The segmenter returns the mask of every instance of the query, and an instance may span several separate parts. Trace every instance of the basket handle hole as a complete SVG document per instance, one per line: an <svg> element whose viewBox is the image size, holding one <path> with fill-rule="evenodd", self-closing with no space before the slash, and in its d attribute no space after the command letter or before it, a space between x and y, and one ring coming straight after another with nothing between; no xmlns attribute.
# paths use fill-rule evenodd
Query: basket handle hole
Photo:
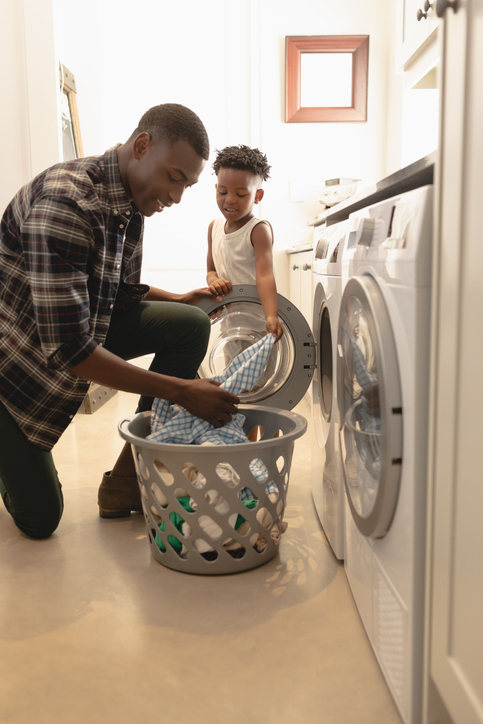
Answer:
<svg viewBox="0 0 483 724"><path fill-rule="evenodd" d="M265 433L265 431L262 425L255 425L247 435L249 441L253 442L257 442L261 440L263 437Z"/></svg>

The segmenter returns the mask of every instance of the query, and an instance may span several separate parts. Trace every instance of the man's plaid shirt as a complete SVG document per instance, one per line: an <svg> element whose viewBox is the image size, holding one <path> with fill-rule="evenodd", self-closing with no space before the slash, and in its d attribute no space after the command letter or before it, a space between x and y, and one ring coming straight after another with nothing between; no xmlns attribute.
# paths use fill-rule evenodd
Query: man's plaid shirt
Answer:
<svg viewBox="0 0 483 724"><path fill-rule="evenodd" d="M59 164L43 172L20 190L4 212L0 230L0 399L31 442L46 450L51 449L77 411L88 388L88 383L69 374L68 370L85 359L106 337L113 308L135 303L145 297L149 287L139 284L142 258L143 218L129 200L120 177L116 151L114 147L101 156L85 158Z"/></svg>

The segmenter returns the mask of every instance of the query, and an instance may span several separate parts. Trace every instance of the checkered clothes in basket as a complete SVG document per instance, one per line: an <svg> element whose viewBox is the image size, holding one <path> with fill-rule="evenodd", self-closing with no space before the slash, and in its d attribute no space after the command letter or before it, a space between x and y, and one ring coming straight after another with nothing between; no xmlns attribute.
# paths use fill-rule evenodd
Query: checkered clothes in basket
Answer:
<svg viewBox="0 0 483 724"><path fill-rule="evenodd" d="M249 442L242 426L246 418L240 413L236 414L230 422L225 423L222 428L215 428L209 423L195 416L179 406L157 397L153 402L151 418L151 433L147 438L158 442L176 444L201 444L222 445ZM271 334L266 336L239 354L221 375L216 376L212 379L221 383L221 387L236 395L253 389L266 367L275 339ZM251 470L256 479L263 483L267 481L267 470L260 459L252 463ZM240 498L244 499L244 489L240 493Z"/></svg>

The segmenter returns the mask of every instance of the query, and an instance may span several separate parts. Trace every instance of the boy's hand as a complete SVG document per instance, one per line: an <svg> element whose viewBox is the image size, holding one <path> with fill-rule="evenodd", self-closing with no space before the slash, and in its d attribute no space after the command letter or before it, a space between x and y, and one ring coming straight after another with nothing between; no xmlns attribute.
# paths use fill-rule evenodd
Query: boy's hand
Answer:
<svg viewBox="0 0 483 724"><path fill-rule="evenodd" d="M214 296L220 296L218 295L225 296L232 292L232 285L230 281L226 279L220 279L218 278L212 282L209 287L211 292Z"/></svg>
<svg viewBox="0 0 483 724"><path fill-rule="evenodd" d="M266 330L268 334L273 334L276 338L276 342L280 339L283 333L283 329L280 322L278 316L276 317L267 317L266 322Z"/></svg>

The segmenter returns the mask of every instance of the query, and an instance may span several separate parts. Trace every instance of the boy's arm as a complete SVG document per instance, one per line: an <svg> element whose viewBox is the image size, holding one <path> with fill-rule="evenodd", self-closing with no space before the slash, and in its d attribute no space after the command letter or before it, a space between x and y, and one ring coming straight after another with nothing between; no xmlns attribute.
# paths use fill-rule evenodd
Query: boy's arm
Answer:
<svg viewBox="0 0 483 724"><path fill-rule="evenodd" d="M266 320L266 329L268 333L272 333L278 341L283 334L283 330L278 317L277 290L273 270L273 234L271 226L268 222L263 222L256 225L253 230L251 236L251 241L254 249L256 266L256 283L258 292Z"/></svg>
<svg viewBox="0 0 483 724"><path fill-rule="evenodd" d="M226 279L222 279L217 276L213 259L212 250L212 231L214 220L209 224L208 233L207 269L206 280L212 295L217 296L225 296L232 291L232 285L230 281Z"/></svg>

